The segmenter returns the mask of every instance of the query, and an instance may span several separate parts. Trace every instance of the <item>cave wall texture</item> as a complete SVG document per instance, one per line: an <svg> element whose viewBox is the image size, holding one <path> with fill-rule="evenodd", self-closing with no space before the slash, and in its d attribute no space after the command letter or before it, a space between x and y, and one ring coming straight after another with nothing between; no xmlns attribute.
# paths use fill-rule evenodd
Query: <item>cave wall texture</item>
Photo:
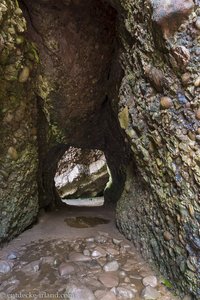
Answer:
<svg viewBox="0 0 200 300"><path fill-rule="evenodd" d="M185 294L192 293L195 300L200 297L199 283L200 267L200 234L199 230L200 212L199 206L200 164L200 107L199 46L200 16L199 1L185 0L108 0L113 9L104 1L85 1L21 0L20 4L28 25L28 33L22 34L26 26L16 1L3 0L0 4L0 114L1 121L0 170L0 241L7 240L20 232L33 222L37 214L38 206L48 205L54 192L53 179L57 163L70 145L85 148L96 148L104 151L113 179L110 197L120 198L117 204L116 222L119 228L141 251L144 257L154 262L163 275ZM38 46L39 59L32 41ZM127 179L122 193L125 172ZM39 200L37 194L38 182Z"/></svg>
<svg viewBox="0 0 200 300"><path fill-rule="evenodd" d="M0 6L0 125L0 193L0 241L7 240L20 232L30 225L37 216L38 208L37 183L38 155L37 149L36 112L36 101L33 92L34 67L38 59L37 54L31 43L28 43L23 37L23 33L26 27L25 19L22 16L22 12L15 1L1 1ZM28 79L31 71L33 79Z"/></svg>

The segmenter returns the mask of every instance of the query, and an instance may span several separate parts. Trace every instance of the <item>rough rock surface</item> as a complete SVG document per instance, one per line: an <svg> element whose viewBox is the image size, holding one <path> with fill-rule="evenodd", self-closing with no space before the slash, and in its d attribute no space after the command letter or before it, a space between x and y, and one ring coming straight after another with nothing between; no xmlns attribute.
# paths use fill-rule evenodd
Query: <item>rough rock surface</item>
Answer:
<svg viewBox="0 0 200 300"><path fill-rule="evenodd" d="M58 165L58 168L54 179L55 181L55 185L61 198L71 198L90 197L94 197L99 194L103 194L103 192L109 179L106 162L105 156L101 151L95 150L90 151L73 148L71 147L63 156Z"/></svg>
<svg viewBox="0 0 200 300"><path fill-rule="evenodd" d="M123 35L125 73L120 90L120 110L119 119L131 149L134 162L132 166L128 168L125 188L117 209L117 220L119 228L134 242L146 258L153 258L162 273L168 274L172 282L185 292L191 291L198 298L200 294L199 285L199 276L200 268L198 255L200 248L199 223L199 214L200 210L199 201L200 173L199 162L200 158L199 135L200 124L197 115L200 103L199 94L199 87L195 83L198 77L199 59L199 31L195 26L199 13L199 6L179 28L170 39L154 34L154 28L150 26L152 16L148 1L132 1L128 9L131 13L126 20L126 29L130 35L125 39ZM166 107L160 106L163 95L171 99L166 102ZM172 6L181 5L182 1L172 1ZM167 9L162 13L163 17L169 13ZM154 1L161 5L166 1ZM143 12L140 8L143 4L145 8ZM153 7L153 15L157 9ZM128 7L124 4L125 10Z"/></svg>
<svg viewBox="0 0 200 300"><path fill-rule="evenodd" d="M21 0L20 4L28 24L28 32L26 36L21 34L26 26L16 1L2 0L0 6L0 49L1 73L0 82L1 116L0 177L0 210L1 214L0 241L9 239L32 223L37 213L38 203L36 178L37 158L39 159L38 183L39 201L40 206L54 205L58 199L54 184L54 177L58 162L67 149L72 146L102 150L105 154L108 165L112 175L112 181L107 196L116 200L121 196L117 209L117 224L120 229L141 251L146 258L153 260L159 269L180 291L193 294L194 298L198 299L200 295L199 284L199 255L200 247L199 224L200 215L199 202L200 170L200 106L199 93L200 83L199 70L199 0L188 1L110 0L112 7L103 1L89 0L54 1L50 0L41 1ZM36 43L40 54L40 67L35 81L34 67L38 59L34 46L27 39ZM35 94L37 94L37 112L36 109ZM37 155L36 134L39 150ZM173 31L169 29L172 19ZM177 14L177 22L173 23ZM164 4L171 3L170 7ZM33 82L35 87L33 94Z"/></svg>
<svg viewBox="0 0 200 300"><path fill-rule="evenodd" d="M7 240L22 231L33 222L37 215L38 207L37 174L38 163L36 119L36 100L33 92L34 72L38 57L34 46L26 41L23 36L26 26L25 20L22 15L22 11L18 6L16 1L6 0L0 1L0 125L0 193L0 241Z"/></svg>

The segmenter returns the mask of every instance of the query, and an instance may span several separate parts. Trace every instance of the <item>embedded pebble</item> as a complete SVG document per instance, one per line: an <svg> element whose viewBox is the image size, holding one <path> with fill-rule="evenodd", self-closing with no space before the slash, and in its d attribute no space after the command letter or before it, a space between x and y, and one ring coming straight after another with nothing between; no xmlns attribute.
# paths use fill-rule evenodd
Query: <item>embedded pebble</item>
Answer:
<svg viewBox="0 0 200 300"><path fill-rule="evenodd" d="M8 254L7 259L10 260L14 260L18 258L19 254L17 252L13 251L12 251Z"/></svg>
<svg viewBox="0 0 200 300"><path fill-rule="evenodd" d="M105 257L106 255L106 251L103 249L99 247L97 247L92 253L92 257Z"/></svg>
<svg viewBox="0 0 200 300"><path fill-rule="evenodd" d="M123 298L124 299L133 299L135 295L136 294L132 293L134 292L126 288L122 287L119 287L115 290L117 290L117 294L118 296Z"/></svg>
<svg viewBox="0 0 200 300"><path fill-rule="evenodd" d="M160 297L160 293L157 290L150 286L147 286L147 288L146 286L142 292L141 297L142 295L143 299L148 300L155 300L159 298Z"/></svg>
<svg viewBox="0 0 200 300"><path fill-rule="evenodd" d="M172 107L173 103L171 99L172 98L170 98L166 96L165 96L160 99L160 103L161 107L165 109L170 109L168 108Z"/></svg>
<svg viewBox="0 0 200 300"><path fill-rule="evenodd" d="M196 112L196 117L199 121L200 119L200 107Z"/></svg>
<svg viewBox="0 0 200 300"><path fill-rule="evenodd" d="M189 82L191 77L190 73L184 73L181 78L182 80L183 85L186 86Z"/></svg>
<svg viewBox="0 0 200 300"><path fill-rule="evenodd" d="M119 269L119 265L117 261L110 261L112 262L108 262L108 263L104 265L103 270L106 272L117 271Z"/></svg>
<svg viewBox="0 0 200 300"><path fill-rule="evenodd" d="M200 30L200 17L198 17L195 23L196 28L199 30Z"/></svg>
<svg viewBox="0 0 200 300"><path fill-rule="evenodd" d="M173 239L173 235L169 232L167 231L166 230L163 234L165 240L168 241Z"/></svg>
<svg viewBox="0 0 200 300"><path fill-rule="evenodd" d="M119 240L114 238L112 239L113 243L113 244L118 245L120 245L122 242L122 240Z"/></svg>
<svg viewBox="0 0 200 300"><path fill-rule="evenodd" d="M63 263L59 266L58 271L61 277L62 276L71 274L75 272L75 269L73 265L69 263Z"/></svg>
<svg viewBox="0 0 200 300"><path fill-rule="evenodd" d="M6 261L0 261L0 273L4 273L2 274L9 273L11 270L11 265Z"/></svg>
<svg viewBox="0 0 200 300"><path fill-rule="evenodd" d="M29 67L25 66L21 72L19 76L19 79L18 79L20 83L25 83L28 79L30 74L30 70Z"/></svg>
<svg viewBox="0 0 200 300"><path fill-rule="evenodd" d="M18 155L17 150L13 147L9 147L8 151L8 155L9 155L11 159L16 160L18 159Z"/></svg>
<svg viewBox="0 0 200 300"><path fill-rule="evenodd" d="M95 297L93 293L90 289L85 286L80 286L73 284L68 284L65 292L68 297L69 300L95 300Z"/></svg>
<svg viewBox="0 0 200 300"><path fill-rule="evenodd" d="M147 286L156 287L158 284L157 278L154 276L148 276L144 278L143 279L142 281L144 286Z"/></svg>
<svg viewBox="0 0 200 300"><path fill-rule="evenodd" d="M82 253L72 252L69 254L69 260L72 261L78 261L76 262L81 261L88 261L92 259L88 256L83 255Z"/></svg>
<svg viewBox="0 0 200 300"><path fill-rule="evenodd" d="M90 256L90 251L87 249L86 248L83 252L83 255L86 256Z"/></svg>
<svg viewBox="0 0 200 300"><path fill-rule="evenodd" d="M118 286L119 282L119 278L117 274L115 273L117 272L106 272L99 275L99 280L102 284L108 288L110 288Z"/></svg>
<svg viewBox="0 0 200 300"><path fill-rule="evenodd" d="M196 87L200 87L200 76L197 78L196 79L194 82L194 86Z"/></svg>

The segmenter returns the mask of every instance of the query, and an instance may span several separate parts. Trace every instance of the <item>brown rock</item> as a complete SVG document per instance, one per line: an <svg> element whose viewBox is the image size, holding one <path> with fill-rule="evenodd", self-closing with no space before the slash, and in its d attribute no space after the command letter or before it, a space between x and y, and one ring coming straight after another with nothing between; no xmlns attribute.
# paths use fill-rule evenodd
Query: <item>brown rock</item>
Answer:
<svg viewBox="0 0 200 300"><path fill-rule="evenodd" d="M200 107L196 112L196 117L199 121L200 119Z"/></svg>
<svg viewBox="0 0 200 300"><path fill-rule="evenodd" d="M186 86L189 82L191 76L190 73L184 73L181 78L182 80L183 85Z"/></svg>
<svg viewBox="0 0 200 300"><path fill-rule="evenodd" d="M153 14L152 18L155 23L160 27L165 38L166 38L174 34L178 29L185 19L188 17L192 10L194 6L194 4L193 0L175 0L177 1L171 0L151 0L151 1L153 8Z"/></svg>
<svg viewBox="0 0 200 300"><path fill-rule="evenodd" d="M107 272L100 274L99 279L99 280L102 284L108 288L110 288L118 286L119 282L119 278L116 272Z"/></svg>
<svg viewBox="0 0 200 300"><path fill-rule="evenodd" d="M163 235L165 240L168 241L173 239L173 237L171 233L167 231L165 231Z"/></svg>
<svg viewBox="0 0 200 300"><path fill-rule="evenodd" d="M196 28L199 30L200 30L200 17L198 17L195 23Z"/></svg>
<svg viewBox="0 0 200 300"><path fill-rule="evenodd" d="M172 53L177 62L177 63L181 68L185 66L189 63L190 58L190 54L189 50L186 47L182 46L177 46L172 49Z"/></svg>
<svg viewBox="0 0 200 300"><path fill-rule="evenodd" d="M200 85L200 75L199 78L198 76L194 82L194 86L196 87L199 87Z"/></svg>
<svg viewBox="0 0 200 300"><path fill-rule="evenodd" d="M8 155L9 155L11 159L16 160L18 159L18 155L17 151L14 147L10 147L8 150Z"/></svg>
<svg viewBox="0 0 200 300"><path fill-rule="evenodd" d="M146 76L150 82L157 91L162 92L165 80L163 73L158 69L150 65L149 65L145 67L144 71Z"/></svg>
<svg viewBox="0 0 200 300"><path fill-rule="evenodd" d="M173 103L171 99L172 98L170 98L166 96L162 97L160 100L160 104L162 108L167 109L171 107L172 107Z"/></svg>

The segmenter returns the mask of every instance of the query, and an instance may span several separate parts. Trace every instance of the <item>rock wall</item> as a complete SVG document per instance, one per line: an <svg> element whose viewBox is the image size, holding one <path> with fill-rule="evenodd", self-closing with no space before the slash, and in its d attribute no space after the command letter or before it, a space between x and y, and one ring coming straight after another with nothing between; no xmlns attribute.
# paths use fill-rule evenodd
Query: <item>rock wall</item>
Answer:
<svg viewBox="0 0 200 300"><path fill-rule="evenodd" d="M199 283L199 264L200 242L199 229L200 213L199 206L200 162L200 142L199 55L199 1L185 0L138 0L82 1L20 0L20 5L27 20L28 30L25 36L21 34L26 26L16 1L5 0L0 3L0 72L1 125L0 168L0 210L1 214L0 241L7 240L15 235L32 223L37 213L38 205L36 180L37 158L39 158L38 177L38 186L40 207L55 203L56 193L54 179L58 161L70 146L85 148L96 148L104 151L112 176L112 182L107 197L116 200L121 196L117 209L116 219L119 228L141 251L146 258L154 261L162 273L183 293L192 293L197 300L200 296ZM38 60L37 54L32 44L25 40L34 41L37 45L40 55L40 66L35 78L34 67ZM39 150L37 155L36 134L38 141ZM125 173L126 181L124 189Z"/></svg>
<svg viewBox="0 0 200 300"><path fill-rule="evenodd" d="M37 185L36 181L38 161L36 133L36 102L33 93L32 84L34 76L34 67L37 62L38 57L35 48L31 43L27 43L23 37L23 33L26 27L25 20L22 15L22 11L18 6L16 1L6 0L2 0L0 4L0 125L0 137L1 141L0 146L0 242L7 240L23 231L26 227L30 225L36 217L38 208Z"/></svg>
<svg viewBox="0 0 200 300"><path fill-rule="evenodd" d="M124 11L124 18L121 23L120 34L124 49L122 57L122 63L125 73L120 90L119 115L120 123L132 152L133 166L128 168L126 185L122 196L117 208L117 223L119 228L127 237L133 241L147 259L153 259L161 271L172 283L186 294L193 293L198 299L200 295L199 285L200 265L200 235L199 231L200 211L200 146L200 102L199 93L200 89L199 64L199 30L200 12L197 0L195 5L192 1L121 1Z"/></svg>

